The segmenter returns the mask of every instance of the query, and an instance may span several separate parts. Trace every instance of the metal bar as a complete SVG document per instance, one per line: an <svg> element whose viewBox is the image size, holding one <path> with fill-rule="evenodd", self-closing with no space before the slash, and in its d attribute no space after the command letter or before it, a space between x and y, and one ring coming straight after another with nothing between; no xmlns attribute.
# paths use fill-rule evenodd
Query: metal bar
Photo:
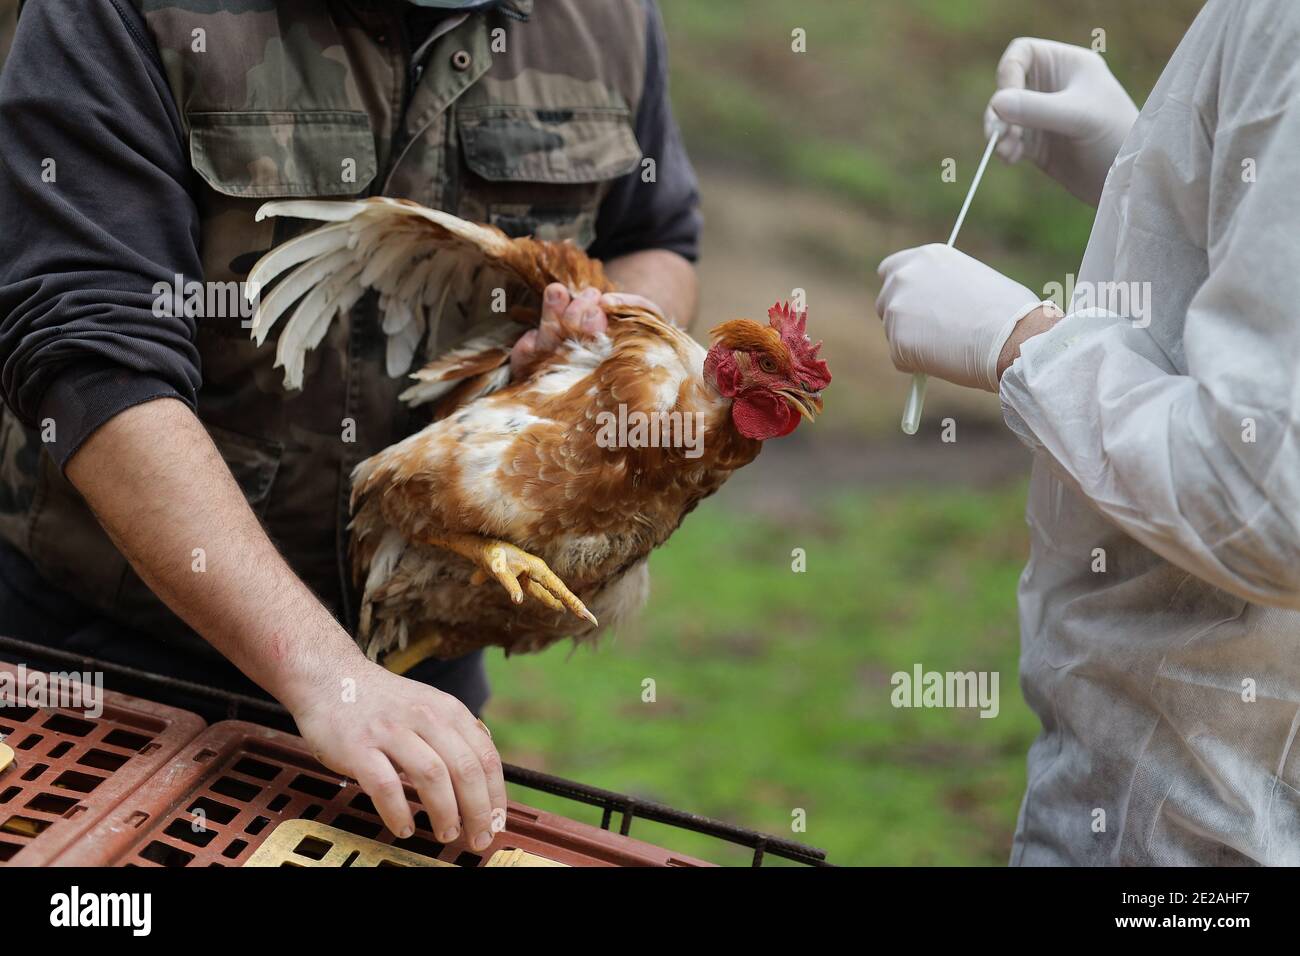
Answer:
<svg viewBox="0 0 1300 956"><path fill-rule="evenodd" d="M95 658L91 656L49 647L0 635L0 649L15 650L38 659L74 663L84 670L97 670L191 694L226 704L231 718L235 720L240 708L280 717L292 719L287 710L277 702L208 686Z"/></svg>
<svg viewBox="0 0 1300 956"><path fill-rule="evenodd" d="M508 782L603 809L601 827L608 830L615 810L622 813L620 833L628 836L633 816L706 835L755 850L754 865L759 866L765 854L815 866L830 866L824 850L611 791L511 764L503 764L504 777ZM97 670L171 690L183 692L226 704L230 719L236 719L241 709L292 722L292 717L284 707L276 702L208 686L26 641L0 635L0 650L15 651L29 659L74 663L84 670Z"/></svg>
<svg viewBox="0 0 1300 956"><path fill-rule="evenodd" d="M826 851L793 841L783 839L672 808L583 784L524 768L512 767L509 779L527 787L598 807L626 812L634 804L640 818L698 832L751 848L762 847L766 854L814 865L826 865Z"/></svg>

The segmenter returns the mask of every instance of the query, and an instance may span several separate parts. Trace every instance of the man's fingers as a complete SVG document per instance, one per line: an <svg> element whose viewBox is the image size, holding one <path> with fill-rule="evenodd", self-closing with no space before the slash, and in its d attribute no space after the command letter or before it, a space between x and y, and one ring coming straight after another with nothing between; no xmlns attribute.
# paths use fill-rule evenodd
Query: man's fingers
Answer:
<svg viewBox="0 0 1300 956"><path fill-rule="evenodd" d="M550 283L543 292L543 318L548 313L556 315L563 313L570 303L571 297L567 288L562 283Z"/></svg>
<svg viewBox="0 0 1300 956"><path fill-rule="evenodd" d="M590 337L604 331L607 325L607 320L599 304L601 296L598 290L587 288L572 300L562 317L563 335L567 337Z"/></svg>
<svg viewBox="0 0 1300 956"><path fill-rule="evenodd" d="M378 750L366 750L357 757L354 763L353 771L359 785L371 799L388 829L400 838L406 838L414 834L414 822L403 786L390 760Z"/></svg>
<svg viewBox="0 0 1300 956"><path fill-rule="evenodd" d="M562 335L561 317L572 301L567 288L559 283L552 283L544 289L541 315L538 328L527 332L517 341L511 353L512 375L517 377L527 372L533 363L556 348Z"/></svg>
<svg viewBox="0 0 1300 956"><path fill-rule="evenodd" d="M990 109L1007 124L1055 133L1070 134L1077 132L1080 116L1068 93L1043 93L1030 90L999 90L990 101Z"/></svg>
<svg viewBox="0 0 1300 956"><path fill-rule="evenodd" d="M536 352L540 355L548 354L556 349L564 335L562 320L563 313L547 310L543 313L534 347Z"/></svg>
<svg viewBox="0 0 1300 956"><path fill-rule="evenodd" d="M669 321L658 304L646 297L631 293L607 293L601 297L601 305L608 309L617 310L628 307L647 310L664 321Z"/></svg>
<svg viewBox="0 0 1300 956"><path fill-rule="evenodd" d="M400 730L383 744L384 752L405 774L408 781L414 786L429 817L431 826L439 841L447 843L455 839L459 832L459 814L450 774L445 763L423 738L409 730Z"/></svg>
<svg viewBox="0 0 1300 956"><path fill-rule="evenodd" d="M1034 61L1034 40L1022 37L1014 40L1009 44L996 68L996 84L998 89L1025 89L1028 74Z"/></svg>
<svg viewBox="0 0 1300 956"><path fill-rule="evenodd" d="M538 334L537 329L532 329L523 334L511 350L510 363L513 378L517 378L526 372L536 355L536 342Z"/></svg>
<svg viewBox="0 0 1300 956"><path fill-rule="evenodd" d="M538 360L556 351L566 338L589 338L605 331L607 327L607 318L600 304L601 293L589 287L573 297L562 284L553 283L544 290L542 309L538 328L525 333L516 343L511 352L512 377L518 378L527 373Z"/></svg>
<svg viewBox="0 0 1300 956"><path fill-rule="evenodd" d="M478 755L484 774L491 806L489 828L493 834L504 831L507 805L507 796L501 760L487 728L480 720L475 720L467 713L464 720L458 725L458 729L467 746Z"/></svg>
<svg viewBox="0 0 1300 956"><path fill-rule="evenodd" d="M491 843L492 805L483 766L479 756L466 743L461 734L440 720L429 720L420 727L420 735L439 755L449 770L460 810L463 836L473 849L481 851Z"/></svg>
<svg viewBox="0 0 1300 956"><path fill-rule="evenodd" d="M920 252L925 246L905 249L892 254L881 261L876 272L882 279L886 281Z"/></svg>

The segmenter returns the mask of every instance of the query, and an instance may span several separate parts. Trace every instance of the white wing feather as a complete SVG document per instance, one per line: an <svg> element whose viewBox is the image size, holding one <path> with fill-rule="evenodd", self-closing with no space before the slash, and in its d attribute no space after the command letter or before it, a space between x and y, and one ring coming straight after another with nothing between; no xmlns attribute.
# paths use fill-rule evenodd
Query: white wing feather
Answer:
<svg viewBox="0 0 1300 956"><path fill-rule="evenodd" d="M436 210L383 197L363 201L298 200L266 203L257 211L256 219L279 216L318 220L329 224L283 243L263 256L248 275L248 295L261 298L252 321L252 338L261 346L277 321L298 303L277 342L276 366L285 368L285 388L301 388L305 353L320 344L334 318L352 307L369 288L381 292L387 373L395 378L409 370L422 340L437 333L427 327L449 301L466 302L483 259L504 256L510 241L495 231ZM278 277L279 281L264 298L259 291Z"/></svg>

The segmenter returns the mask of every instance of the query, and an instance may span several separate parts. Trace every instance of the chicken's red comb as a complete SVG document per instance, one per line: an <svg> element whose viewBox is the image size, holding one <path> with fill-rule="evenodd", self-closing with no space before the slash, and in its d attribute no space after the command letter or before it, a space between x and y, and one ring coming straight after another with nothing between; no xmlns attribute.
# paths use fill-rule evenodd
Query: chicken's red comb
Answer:
<svg viewBox="0 0 1300 956"><path fill-rule="evenodd" d="M821 390L831 381L831 375L825 362L817 357L823 342L813 343L806 332L807 310L795 312L788 302L777 302L768 312L771 326L776 330L796 366L805 378L811 378L812 390Z"/></svg>

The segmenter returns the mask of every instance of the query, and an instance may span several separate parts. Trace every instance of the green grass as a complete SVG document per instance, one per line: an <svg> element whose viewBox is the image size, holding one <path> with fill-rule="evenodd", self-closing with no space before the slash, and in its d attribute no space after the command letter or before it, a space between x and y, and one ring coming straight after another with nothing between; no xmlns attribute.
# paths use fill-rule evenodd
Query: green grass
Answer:
<svg viewBox="0 0 1300 956"><path fill-rule="evenodd" d="M1005 862L1024 778L1024 757L1037 725L1021 699L1016 677L1015 584L1024 559L1023 490L1016 488L991 493L959 491L864 494L824 502L811 519L787 525L705 504L653 559L654 601L637 626L594 649L491 660L494 697L487 714L505 759L824 847L835 862L863 864L999 864ZM935 671L999 671L1001 714L981 720L974 711L893 709L889 675L919 663ZM638 822L631 833L720 862L741 863L748 857L709 840ZM519 790L516 798L595 822L566 803ZM791 572L793 548L806 549L807 572ZM807 811L807 833L790 832L795 808ZM642 702L643 680L655 680L656 702Z"/></svg>

